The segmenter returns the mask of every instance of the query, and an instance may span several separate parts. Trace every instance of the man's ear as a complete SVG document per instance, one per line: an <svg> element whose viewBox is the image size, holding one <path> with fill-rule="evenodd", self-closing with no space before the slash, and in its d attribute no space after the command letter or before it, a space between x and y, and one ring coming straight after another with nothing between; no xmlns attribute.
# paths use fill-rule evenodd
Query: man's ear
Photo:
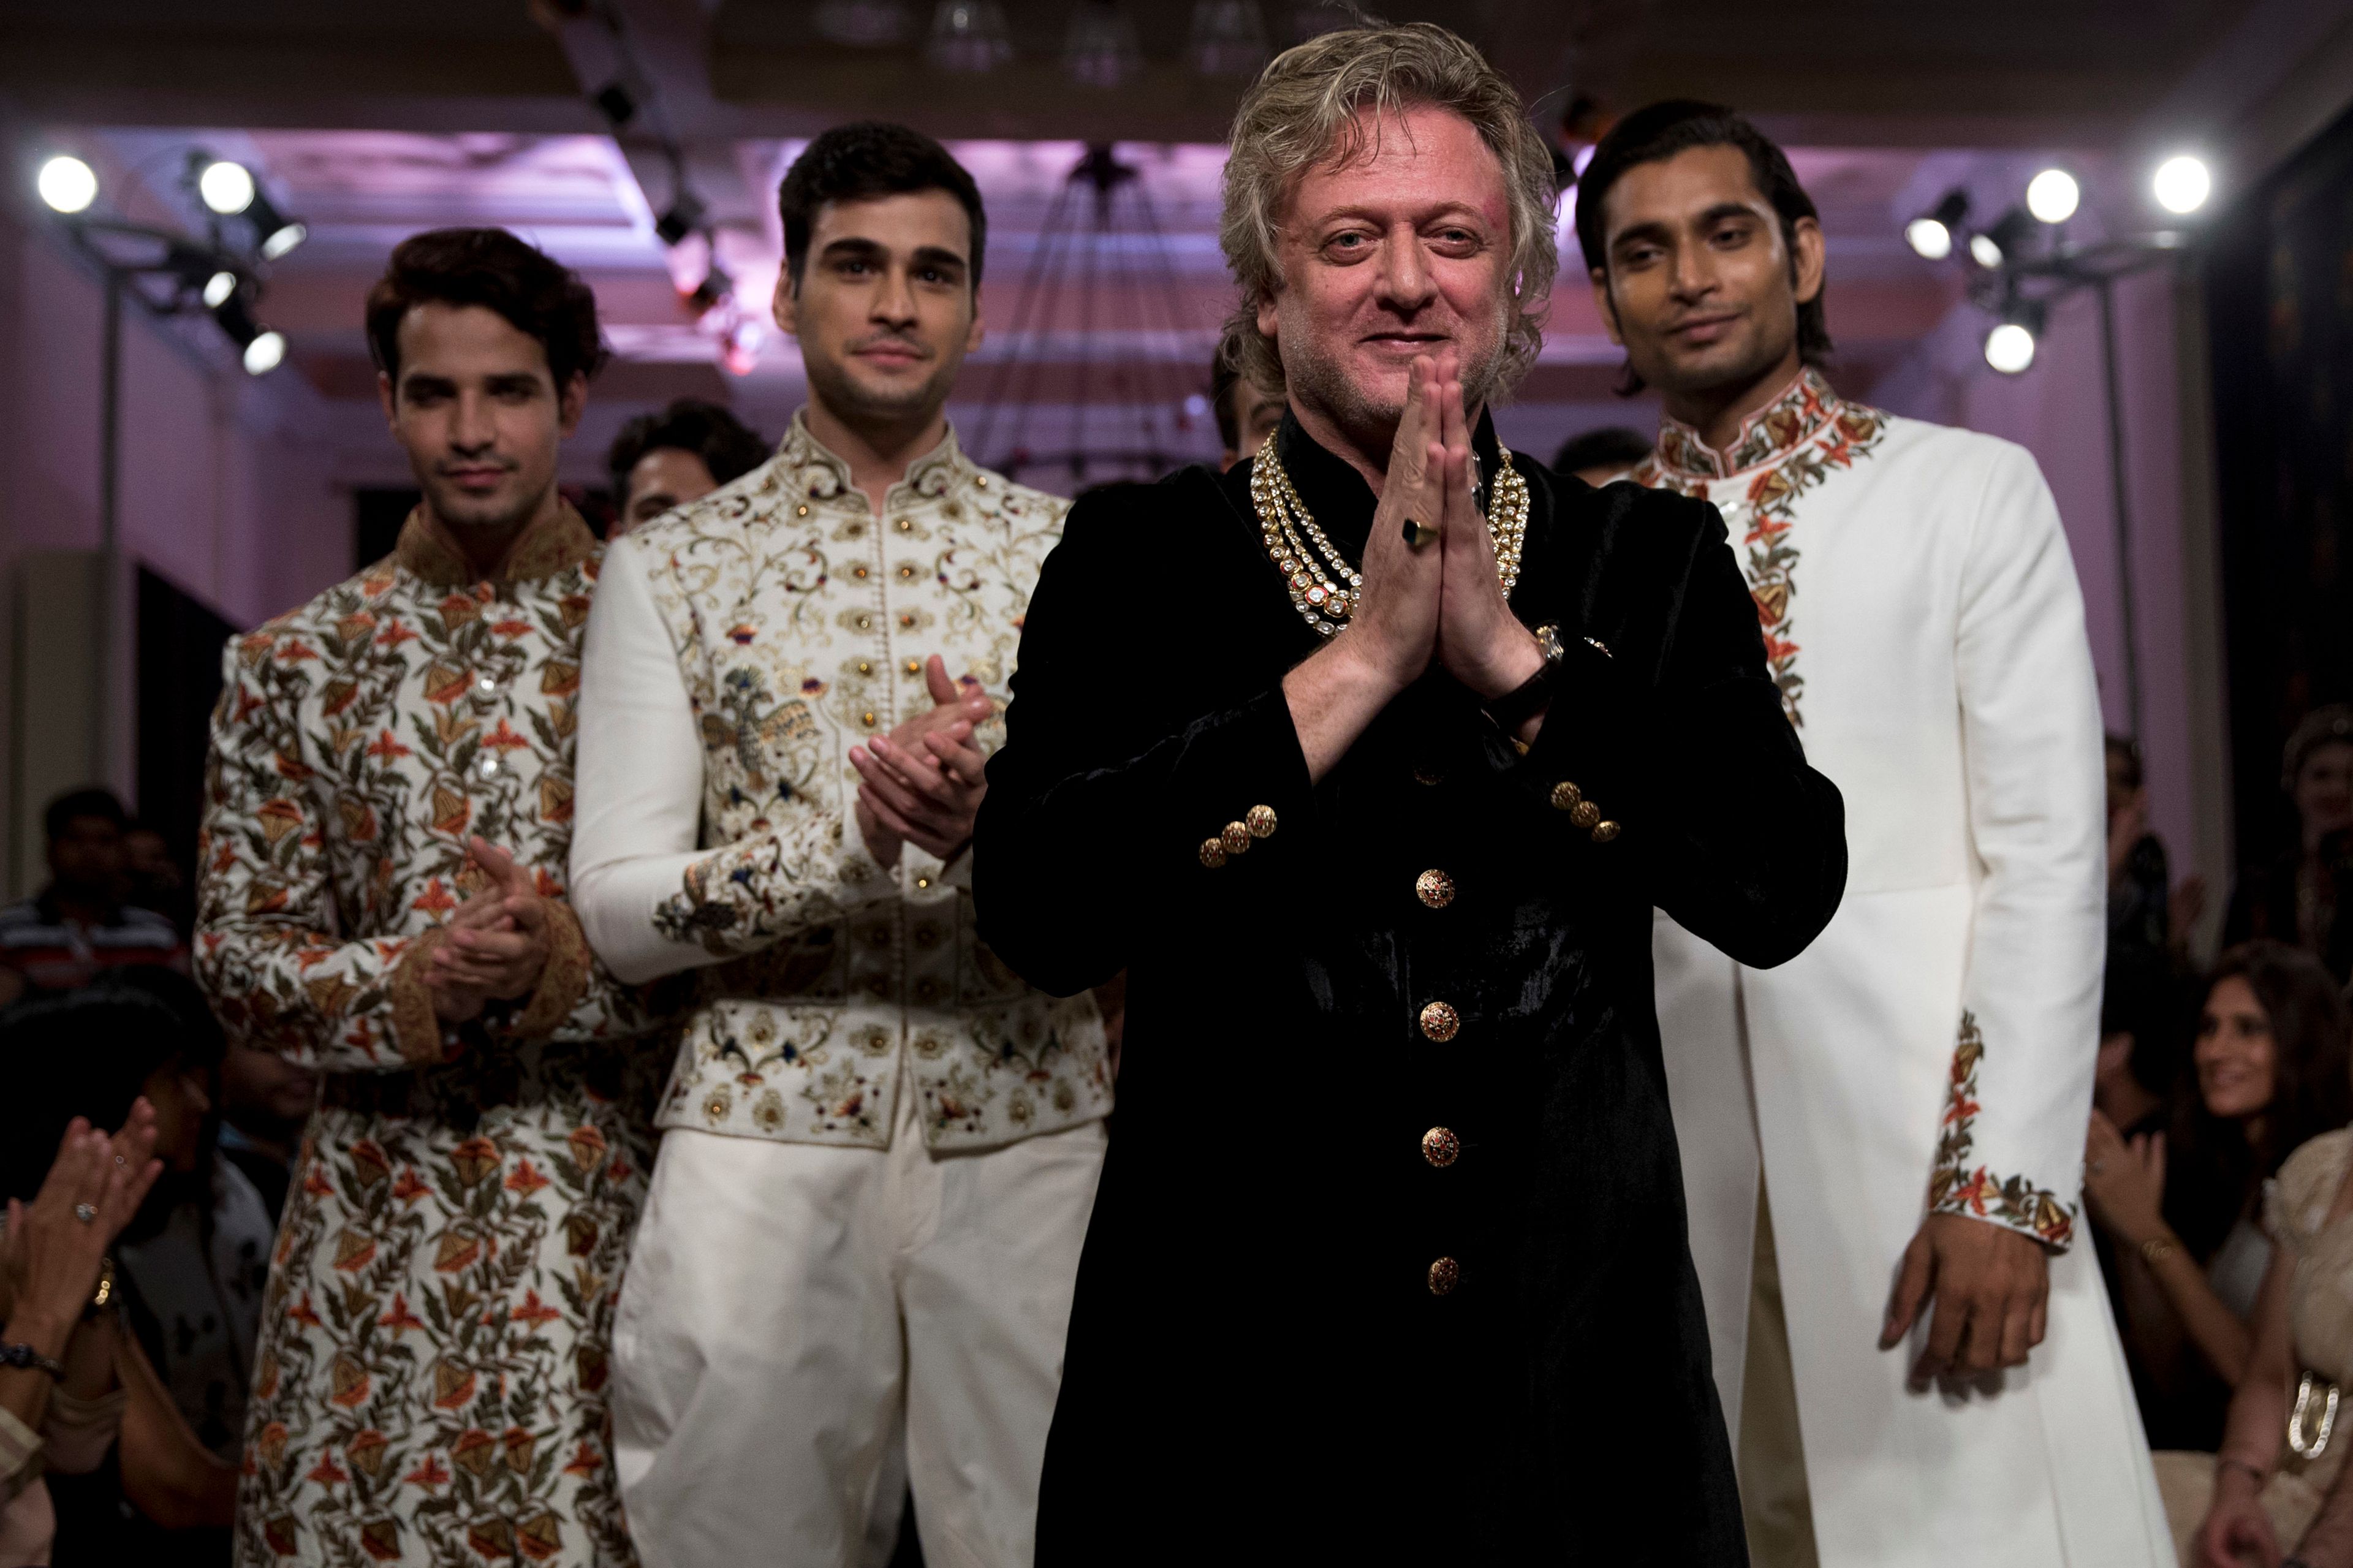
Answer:
<svg viewBox="0 0 2353 1568"><path fill-rule="evenodd" d="M973 317L967 331L964 353L969 354L978 351L986 338L986 323L981 310L978 285L974 287Z"/></svg>
<svg viewBox="0 0 2353 1568"><path fill-rule="evenodd" d="M1819 221L1812 217L1799 217L1793 226L1791 263L1795 301L1801 306L1820 298L1826 280L1826 257L1824 237Z"/></svg>
<svg viewBox="0 0 2353 1568"><path fill-rule="evenodd" d="M1597 309L1609 338L1615 346L1624 347L1624 340L1618 321L1605 268L1590 268L1589 276Z"/></svg>
<svg viewBox="0 0 2353 1568"><path fill-rule="evenodd" d="M789 263L780 269L773 300L773 316L780 331L788 335L797 335L797 293Z"/></svg>
<svg viewBox="0 0 2353 1568"><path fill-rule="evenodd" d="M585 412L588 383L585 373L575 371L567 380L559 395L559 426L561 437L568 438L574 435Z"/></svg>

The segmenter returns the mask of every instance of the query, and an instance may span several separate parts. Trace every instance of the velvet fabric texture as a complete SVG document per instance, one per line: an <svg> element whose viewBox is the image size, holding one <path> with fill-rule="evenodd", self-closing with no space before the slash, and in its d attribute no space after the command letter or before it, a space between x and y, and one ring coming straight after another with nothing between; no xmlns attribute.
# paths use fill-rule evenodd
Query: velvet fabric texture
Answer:
<svg viewBox="0 0 2353 1568"><path fill-rule="evenodd" d="M1322 782L1312 786L1280 681L1319 647L1262 548L1244 467L1097 491L1078 502L1029 605L1005 746L992 761L972 868L980 932L997 954L1041 989L1064 994L1129 973L1121 1107L1084 1252L1039 1510L1039 1568L1186 1562L1404 1561L1735 1564L1745 1561L1740 1512L1693 1267L1651 989L1651 906L1754 966L1799 953L1835 912L1846 873L1841 797L1806 762L1767 672L1756 611L1712 507L1623 484L1596 490L1516 458L1533 493L1515 615L1560 626L1570 654L1542 732L1525 756L1437 668L1393 702ZM1351 559L1360 558L1375 500L1360 476L1285 419L1281 458L1312 515ZM1265 805L1275 828L1214 868L1203 842ZM1566 780L1621 829L1599 843L1554 800ZM1442 1167L1425 1157L1425 1133L1446 1128L1461 1152ZM1416 886L1432 869L1451 879L1452 897L1433 908ZM1440 1001L1461 1021L1447 1039L1421 1026ZM1442 1296L1430 1283L1436 1260L1454 1259L1460 1281ZM1486 474L1501 461L1489 422L1475 437Z"/></svg>

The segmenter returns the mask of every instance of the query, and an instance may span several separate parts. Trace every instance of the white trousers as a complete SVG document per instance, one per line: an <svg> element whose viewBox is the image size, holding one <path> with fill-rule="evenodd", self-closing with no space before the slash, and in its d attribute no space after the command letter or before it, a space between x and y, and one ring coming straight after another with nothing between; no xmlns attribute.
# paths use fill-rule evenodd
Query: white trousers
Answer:
<svg viewBox="0 0 2353 1568"><path fill-rule="evenodd" d="M1030 1568L1044 1447L1060 1384L1074 1277L1106 1145L1101 1121L980 1152L932 1153L915 1121L916 1096L903 1088L887 1151L774 1142L678 1130L664 1135L616 1315L614 1415L617 1476L643 1568L711 1568L764 1563L796 1568L882 1568L895 1538L903 1488L912 1482L920 1540L930 1568Z"/></svg>

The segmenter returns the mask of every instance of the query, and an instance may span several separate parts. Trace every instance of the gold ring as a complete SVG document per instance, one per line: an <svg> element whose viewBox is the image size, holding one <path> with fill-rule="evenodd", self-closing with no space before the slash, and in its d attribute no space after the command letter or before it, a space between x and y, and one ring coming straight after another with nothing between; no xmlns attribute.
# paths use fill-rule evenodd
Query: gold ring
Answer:
<svg viewBox="0 0 2353 1568"><path fill-rule="evenodd" d="M1402 537L1410 547L1419 549L1437 540L1439 536L1438 531L1409 517L1403 523Z"/></svg>

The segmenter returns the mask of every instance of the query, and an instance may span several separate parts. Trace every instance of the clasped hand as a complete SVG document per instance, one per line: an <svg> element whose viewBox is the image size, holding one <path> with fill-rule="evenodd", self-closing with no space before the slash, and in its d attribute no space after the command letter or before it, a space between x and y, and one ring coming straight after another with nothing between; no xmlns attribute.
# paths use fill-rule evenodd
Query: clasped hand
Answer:
<svg viewBox="0 0 2353 1568"><path fill-rule="evenodd" d="M1402 689L1437 662L1485 701L1521 686L1543 666L1543 655L1534 637L1512 614L1498 577L1492 532L1476 501L1472 440L1456 351L1449 347L1438 355L1417 357L1362 566L1364 584L1348 630L1339 640L1393 689ZM1440 539L1417 549L1405 538L1409 521L1437 529Z"/></svg>
<svg viewBox="0 0 2353 1568"><path fill-rule="evenodd" d="M968 845L986 787L985 759L972 742L976 726L990 718L994 703L976 683L960 686L947 675L943 658L934 654L925 665L926 685L934 706L848 754L861 777L855 810L861 835L871 853L885 867L896 868L905 843L913 843L944 862L955 859Z"/></svg>
<svg viewBox="0 0 2353 1568"><path fill-rule="evenodd" d="M445 926L448 934L428 959L427 983L438 1016L446 1022L463 1023L479 1016L491 1001L511 1001L528 996L538 984L552 950L547 904L529 875L506 853L477 836L469 840L469 858L487 879L484 888L458 907Z"/></svg>

